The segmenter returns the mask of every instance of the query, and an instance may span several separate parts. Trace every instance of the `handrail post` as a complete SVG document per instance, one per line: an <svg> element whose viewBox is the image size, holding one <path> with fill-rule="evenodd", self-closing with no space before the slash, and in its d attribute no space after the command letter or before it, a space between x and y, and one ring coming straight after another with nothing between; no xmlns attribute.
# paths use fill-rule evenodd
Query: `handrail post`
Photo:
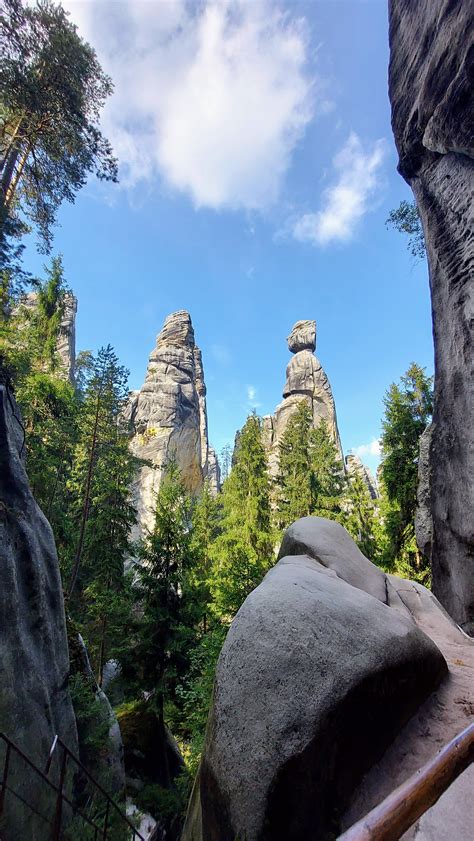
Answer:
<svg viewBox="0 0 474 841"><path fill-rule="evenodd" d="M4 767L1 786L0 797L0 815L2 814L3 810L6 788L6 783L8 775L11 747L10 743L6 743L6 751L4 763Z"/></svg>
<svg viewBox="0 0 474 841"><path fill-rule="evenodd" d="M59 785L56 802L55 816L54 819L52 837L52 841L59 841L61 828L62 818L63 788L65 778L68 755L66 750L63 746L63 754L61 763Z"/></svg>
<svg viewBox="0 0 474 841"><path fill-rule="evenodd" d="M45 772L46 776L49 772L51 765L52 759L58 743L58 735L56 734L53 741L45 768L44 774Z"/></svg>

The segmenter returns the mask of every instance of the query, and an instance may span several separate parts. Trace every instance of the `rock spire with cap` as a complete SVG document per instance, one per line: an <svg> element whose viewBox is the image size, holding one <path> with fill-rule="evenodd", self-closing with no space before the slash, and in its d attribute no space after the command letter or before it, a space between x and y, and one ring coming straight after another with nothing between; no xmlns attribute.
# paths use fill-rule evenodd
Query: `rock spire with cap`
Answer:
<svg viewBox="0 0 474 841"><path fill-rule="evenodd" d="M306 400L312 410L314 427L317 427L322 420L326 422L329 432L337 447L343 465L344 464L337 423L335 404L329 381L319 361L314 354L316 347L316 322L312 320L300 320L295 323L287 339L289 351L294 354L286 368L286 381L283 391L283 400L277 407L274 414L264 417L264 440L268 452L270 472L275 477L278 471L278 454L280 442L289 420L302 400Z"/></svg>

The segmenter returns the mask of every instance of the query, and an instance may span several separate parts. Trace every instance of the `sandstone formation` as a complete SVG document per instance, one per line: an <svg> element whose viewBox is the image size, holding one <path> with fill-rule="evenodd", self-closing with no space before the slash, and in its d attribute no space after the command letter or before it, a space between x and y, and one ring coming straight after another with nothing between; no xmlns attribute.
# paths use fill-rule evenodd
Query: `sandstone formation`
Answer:
<svg viewBox="0 0 474 841"><path fill-rule="evenodd" d="M268 455L270 473L274 476L278 473L278 460L279 444L288 422L302 400L306 400L311 408L315 427L323 420L327 423L328 429L339 451L342 464L343 458L337 423L335 404L329 381L319 361L314 355L316 344L316 321L302 320L295 324L287 340L289 349L294 355L287 366L285 386L283 392L283 400L277 407L274 414L263 418L263 433Z"/></svg>
<svg viewBox="0 0 474 841"><path fill-rule="evenodd" d="M150 355L145 381L141 390L132 394L127 413L133 428L131 447L134 454L150 463L139 468L134 487L134 496L138 511L139 523L137 537L153 527L155 500L164 467L170 458L176 458L186 484L191 493L197 492L205 479L209 479L212 487L217 491L219 484L219 472L215 452L209 447L207 431L206 390L203 373L201 352L195 345L194 332L189 312L179 311L168 316L157 339L156 346Z"/></svg>
<svg viewBox="0 0 474 841"><path fill-rule="evenodd" d="M0 386L0 728L35 762L43 768L56 733L77 754L77 737L75 719L68 688L69 660L62 589L54 538L49 524L32 496L24 467L24 433L18 408L7 383L3 381ZM33 841L47 841L49 834L48 826L25 808L20 801L6 793L1 836L4 841L16 841L21 838ZM8 784L39 811L51 814L51 794L34 774L29 774L20 760L12 758ZM4 767L5 745L0 740L0 769ZM51 772L53 780L58 770L55 764Z"/></svg>
<svg viewBox="0 0 474 841"><path fill-rule="evenodd" d="M349 476L353 475L353 476L357 475L361 478L368 490L372 499L376 499L378 496L377 484L370 470L361 460L356 454L350 453L345 458L345 463L347 472Z"/></svg>
<svg viewBox="0 0 474 841"><path fill-rule="evenodd" d="M386 575L362 555L347 532L336 522L309 516L296 522L285 534L276 566L269 572L260 586L247 598L233 622L218 661L212 709L209 718L201 767L188 811L183 841L232 841L240 837L250 841L302 841L308 837L320 841L339 834L341 810L347 807L364 774L379 760L396 735L447 674L446 662L435 644L416 626L416 610L404 593L412 584ZM441 613L451 630L458 632L424 588L417 586L414 593L422 603L421 614Z"/></svg>
<svg viewBox="0 0 474 841"><path fill-rule="evenodd" d="M417 508L415 514L415 531L417 544L420 551L427 559L431 564L432 558L433 524L431 509L431 480L430 457L430 450L432 434L432 424L428 424L420 439L419 446L418 478L417 499Z"/></svg>
<svg viewBox="0 0 474 841"><path fill-rule="evenodd" d="M474 633L473 509L474 441L472 370L472 285L474 266L474 88L472 81L472 58L474 47L474 20L470 3L445 0L390 0L390 61L389 80L393 131L399 155L399 171L413 189L423 225L429 268L432 307L435 360L435 384L433 426L430 448L430 503L433 525L431 554L434 592L456 621L469 633Z"/></svg>

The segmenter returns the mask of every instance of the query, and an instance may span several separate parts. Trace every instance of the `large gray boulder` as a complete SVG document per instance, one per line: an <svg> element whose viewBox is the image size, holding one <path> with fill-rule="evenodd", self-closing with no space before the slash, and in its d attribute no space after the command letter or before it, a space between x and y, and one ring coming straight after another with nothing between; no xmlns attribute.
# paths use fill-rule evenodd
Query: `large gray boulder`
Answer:
<svg viewBox="0 0 474 841"><path fill-rule="evenodd" d="M75 719L68 687L69 661L63 598L58 562L53 535L49 524L34 499L30 490L23 460L25 449L21 415L8 386L4 381L0 387L0 729L38 765L44 767L51 745L56 734L77 754L77 737ZM5 798L1 832L2 841L25 839L29 841L46 841L50 836L48 826L7 791ZM49 789L14 755L11 760L8 785L40 812L51 815L52 804ZM2 770L6 747L0 739L0 766ZM52 779L58 776L55 762L51 771Z"/></svg>
<svg viewBox="0 0 474 841"><path fill-rule="evenodd" d="M281 439L292 416L297 410L302 400L306 401L311 409L315 428L322 421L326 422L328 430L337 448L341 461L341 470L344 464L337 422L335 403L328 378L320 362L314 354L316 346L316 322L312 320L304 320L296 322L287 340L289 349L293 355L286 369L286 381L283 391L283 401L276 407L275 414L263 417L263 436L268 455L269 469L272 476L276 476L278 472L279 450Z"/></svg>
<svg viewBox="0 0 474 841"><path fill-rule="evenodd" d="M232 624L218 662L214 694L199 777L191 801L182 841L233 841L239 837L251 841L298 841L309 838L320 841L340 832L339 817L364 774L375 763L406 722L442 680L448 668L437 646L419 628L396 588L378 568L365 559L345 530L338 523L308 516L294 524L284 537L278 563L245 601Z"/></svg>
<svg viewBox="0 0 474 841"><path fill-rule="evenodd" d="M156 497L161 481L163 470L170 458L175 457L187 487L193 493L198 492L205 480L209 479L212 488L217 492L219 485L219 472L215 453L209 446L207 424L206 393L201 352L195 343L194 331L189 313L183 310L173 313L167 317L150 356L144 384L140 390L132 394L127 412L133 431L130 448L136 456L147 462L138 471L133 491L138 514L138 526L133 536L137 538L153 528Z"/></svg>
<svg viewBox="0 0 474 841"><path fill-rule="evenodd" d="M399 156L399 171L413 189L423 225L428 260L431 292L435 359L435 384L433 426L430 450L431 483L430 500L433 525L431 552L434 592L458 624L468 633L474 633L473 509L474 443L472 357L472 285L474 266L474 88L472 81L472 58L474 47L474 19L471 3L446 0L392 0L389 4L390 38L389 86L392 109L392 125Z"/></svg>

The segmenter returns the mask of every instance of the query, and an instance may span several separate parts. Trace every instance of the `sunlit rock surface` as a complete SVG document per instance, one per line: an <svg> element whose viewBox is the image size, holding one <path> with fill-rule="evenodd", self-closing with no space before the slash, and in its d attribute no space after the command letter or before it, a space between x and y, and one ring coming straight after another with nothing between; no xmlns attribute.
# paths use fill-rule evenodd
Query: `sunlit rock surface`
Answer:
<svg viewBox="0 0 474 841"><path fill-rule="evenodd" d="M286 368L286 381L283 391L283 400L277 407L274 414L263 418L263 429L264 441L268 454L270 472L274 477L278 472L279 445L290 418L296 411L302 400L306 400L312 411L314 427L324 420L337 447L342 463L343 458L337 423L335 403L329 381L319 361L314 355L316 344L316 322L311 320L296 321L287 340L289 349L294 355Z"/></svg>
<svg viewBox="0 0 474 841"><path fill-rule="evenodd" d="M193 494L199 490L207 477L216 492L220 481L215 452L209 447L207 427L206 394L201 353L195 342L193 326L188 311L178 311L167 317L150 356L144 384L140 390L132 394L128 414L133 431L131 449L135 455L151 463L139 468L133 490L139 518L137 537L153 527L155 503L164 467L171 458L176 459L187 487Z"/></svg>

